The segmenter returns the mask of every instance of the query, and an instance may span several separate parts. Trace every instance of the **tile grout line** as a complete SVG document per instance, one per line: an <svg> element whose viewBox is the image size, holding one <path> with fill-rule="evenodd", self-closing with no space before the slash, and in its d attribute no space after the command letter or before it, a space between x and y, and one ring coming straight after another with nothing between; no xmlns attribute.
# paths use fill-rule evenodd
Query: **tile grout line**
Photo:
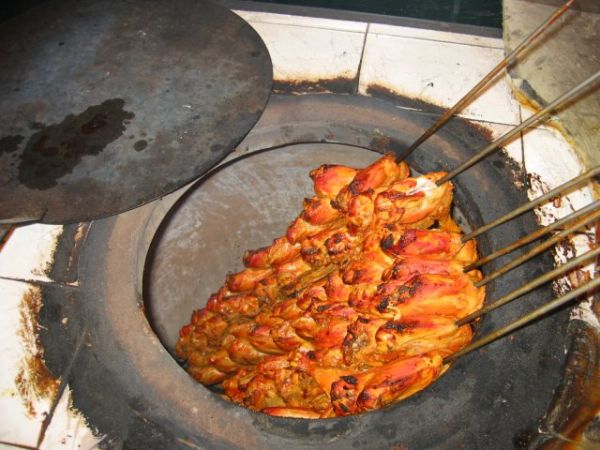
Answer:
<svg viewBox="0 0 600 450"><path fill-rule="evenodd" d="M361 52L359 62L355 79L355 84L353 88L353 94L358 94L359 90L361 73L362 69L362 65L366 47L367 38L369 34L370 27L370 23L368 23L364 34Z"/></svg>
<svg viewBox="0 0 600 450"><path fill-rule="evenodd" d="M373 35L376 36L394 37L397 38L410 39L422 41L451 44L464 46L471 47L484 48L496 50L503 50L502 47L489 46L485 45L468 43L437 39L426 38L414 36L407 36L391 34L383 33L378 33L374 32Z"/></svg>
<svg viewBox="0 0 600 450"><path fill-rule="evenodd" d="M75 289L79 289L80 286L77 284L66 283L58 281L52 280L43 280L29 279L17 277L6 276L0 275L0 281L5 281L21 283L41 287L54 287Z"/></svg>

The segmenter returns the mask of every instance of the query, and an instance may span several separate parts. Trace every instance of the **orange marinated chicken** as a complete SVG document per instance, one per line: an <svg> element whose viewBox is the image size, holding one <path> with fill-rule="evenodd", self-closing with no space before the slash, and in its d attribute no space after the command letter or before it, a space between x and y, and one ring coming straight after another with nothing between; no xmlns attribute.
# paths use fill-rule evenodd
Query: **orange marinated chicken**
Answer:
<svg viewBox="0 0 600 450"><path fill-rule="evenodd" d="M412 178L406 163L396 163L393 156L387 155L363 170L334 165L321 166L310 173L314 182L315 196L305 200L303 210L284 236L274 240L272 246L245 253L244 258L245 270L229 276L221 289L209 299L206 307L193 312L190 323L181 329L175 352L187 363L187 371L204 385L221 384L228 398L251 409L275 416L318 418L348 415L383 407L425 388L444 372L443 358L466 346L472 338L471 326L456 327L455 320L479 309L484 301L484 289L475 286L482 274L476 270L465 273L463 268L478 259L475 241L462 242L460 229L450 216L452 183L435 184L445 173L431 173Z"/></svg>

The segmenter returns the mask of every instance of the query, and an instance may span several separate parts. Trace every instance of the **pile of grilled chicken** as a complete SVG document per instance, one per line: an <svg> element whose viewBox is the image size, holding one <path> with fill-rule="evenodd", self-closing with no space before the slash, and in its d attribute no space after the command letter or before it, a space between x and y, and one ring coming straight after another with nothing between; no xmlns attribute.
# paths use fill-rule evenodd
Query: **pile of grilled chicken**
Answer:
<svg viewBox="0 0 600 450"><path fill-rule="evenodd" d="M193 312L190 323L181 329L175 352L187 363L187 371L204 385L221 384L228 398L251 409L275 416L318 418L348 415L379 408L402 399L426 387L445 371L443 358L467 345L473 336L470 326L457 327L454 321L480 308L484 299L484 289L473 286L482 277L479 271L464 272L463 268L477 258L475 241L462 242L460 229L450 216L453 188L451 183L435 184L446 174L441 172L410 178L409 167L387 155L362 170L337 165L324 165L310 172L316 195L304 202L303 211L288 229L286 235L275 240L271 246L246 253L244 257L245 270L229 276L224 286L208 300L206 307Z"/></svg>

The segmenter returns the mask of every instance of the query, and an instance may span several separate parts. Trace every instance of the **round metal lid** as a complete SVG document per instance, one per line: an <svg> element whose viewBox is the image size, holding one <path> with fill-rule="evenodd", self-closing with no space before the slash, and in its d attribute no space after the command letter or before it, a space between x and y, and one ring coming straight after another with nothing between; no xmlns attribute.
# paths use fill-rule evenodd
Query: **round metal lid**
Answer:
<svg viewBox="0 0 600 450"><path fill-rule="evenodd" d="M265 44L248 24L228 9L203 0L115 1L107 0L78 0L45 4L0 25L0 100L0 222L38 221L45 223L63 223L91 220L131 209L172 191L204 173L233 149L257 121L267 102L272 82L272 66Z"/></svg>

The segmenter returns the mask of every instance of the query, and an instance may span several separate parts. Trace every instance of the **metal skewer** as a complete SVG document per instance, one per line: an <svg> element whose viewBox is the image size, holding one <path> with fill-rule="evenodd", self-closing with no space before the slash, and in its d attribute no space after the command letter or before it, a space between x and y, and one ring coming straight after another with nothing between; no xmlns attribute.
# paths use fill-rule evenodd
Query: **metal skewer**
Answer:
<svg viewBox="0 0 600 450"><path fill-rule="evenodd" d="M600 78L600 70L593 75L586 79L570 90L557 98L545 107L529 118L503 135L479 151L471 158L452 171L447 175L436 182L438 186L452 179L501 147L505 143L509 141L521 131L539 123L546 119L552 112L558 109L577 97L597 82Z"/></svg>
<svg viewBox="0 0 600 450"><path fill-rule="evenodd" d="M559 8L523 41L508 55L501 61L486 75L466 94L453 106L448 110L403 153L403 159L407 156L437 131L455 114L462 109L474 99L487 84L497 76L500 71L512 64L517 60L517 56L522 52L548 28L562 16L574 2L574 0L569 0L564 5Z"/></svg>
<svg viewBox="0 0 600 450"><path fill-rule="evenodd" d="M581 184L591 178L600 175L600 165L589 170L567 182L559 186L521 206L501 217L463 236L462 241L465 242L478 236L481 234L514 218L559 195L567 192L572 188Z"/></svg>
<svg viewBox="0 0 600 450"><path fill-rule="evenodd" d="M499 257L507 254L529 243L534 241L547 234L557 229L560 229L564 225L574 221L579 218L600 208L600 199L547 226L541 228L519 239L499 250L479 259L473 263L465 267L463 271L467 272L479 267ZM565 228L560 231L564 231L568 228Z"/></svg>
<svg viewBox="0 0 600 450"><path fill-rule="evenodd" d="M503 255L507 254L556 230L562 231L479 281L475 286L480 287L509 271L542 252L566 237L600 218L600 200L589 205L504 247L465 267L466 272L481 266ZM600 80L600 70L568 91L559 96L535 114L489 144L437 182L438 186L452 179L495 151L522 131L543 122L553 113L578 98ZM443 358L443 364L447 364L524 326L567 303L577 297L600 287L600 278L596 277L590 282L556 299L503 327L472 343L454 354ZM438 130L458 111L470 102L480 92L482 88L498 74L501 69L514 62L513 58L529 44L571 6L572 2L567 2L486 76L480 82L441 117L405 151L404 158ZM600 255L600 248L596 248L533 280L505 295L493 303L455 322L456 327L463 326L565 273L587 261ZM596 167L501 217L462 237L463 243L534 208L539 205L595 176L600 175L600 167Z"/></svg>
<svg viewBox="0 0 600 450"><path fill-rule="evenodd" d="M587 292L594 290L600 286L600 276L587 284L580 287L560 297L549 302L545 305L531 312L519 319L495 331L467 346L461 350L443 359L443 364L447 364L466 354L478 349L500 338L525 325L562 306L572 300Z"/></svg>
<svg viewBox="0 0 600 450"><path fill-rule="evenodd" d="M583 227L599 219L600 219L600 211L596 211L585 218L579 220L574 224L545 241L524 254L513 260L494 272L490 274L474 285L477 287L481 287L500 276L525 262L535 256L541 253L569 235L574 231Z"/></svg>
<svg viewBox="0 0 600 450"><path fill-rule="evenodd" d="M600 247L593 250L589 251L546 273L526 283L522 286L503 296L494 302L464 317L456 322L456 326L459 327L469 323L482 316L504 305L549 281L561 275L562 275L579 266L584 262L600 255Z"/></svg>

